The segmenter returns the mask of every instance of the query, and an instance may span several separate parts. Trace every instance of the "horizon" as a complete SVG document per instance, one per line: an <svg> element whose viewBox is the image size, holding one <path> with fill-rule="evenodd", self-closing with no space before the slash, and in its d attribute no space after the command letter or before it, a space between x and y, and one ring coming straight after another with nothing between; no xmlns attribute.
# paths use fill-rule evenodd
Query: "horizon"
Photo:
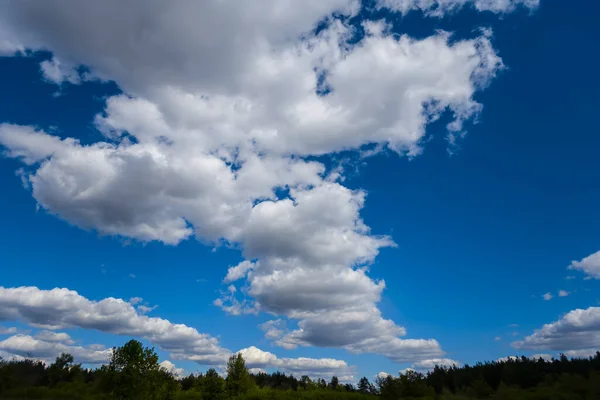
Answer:
<svg viewBox="0 0 600 400"><path fill-rule="evenodd" d="M76 362L94 368L106 362L110 349L132 338L156 349L162 363L184 374L224 368L231 354L241 353L251 371L275 371L318 378L336 376L344 383L413 369L425 373L435 366L463 365L511 357L590 357L600 349L600 206L600 158L595 89L599 88L594 17L600 6L583 1L509 0L318 0L302 3L269 0L253 3L211 2L122 4L118 2L0 2L0 220L0 358L31 356L49 363L61 353L71 353Z"/></svg>

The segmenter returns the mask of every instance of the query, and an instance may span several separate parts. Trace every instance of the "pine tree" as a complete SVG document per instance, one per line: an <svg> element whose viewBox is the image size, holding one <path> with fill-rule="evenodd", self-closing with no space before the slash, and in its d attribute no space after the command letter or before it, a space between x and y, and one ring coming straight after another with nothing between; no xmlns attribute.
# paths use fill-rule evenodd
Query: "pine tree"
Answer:
<svg viewBox="0 0 600 400"><path fill-rule="evenodd" d="M227 373L226 384L228 396L231 398L247 393L250 389L252 385L252 380L246 367L245 362L241 354L237 354L230 357L227 366Z"/></svg>

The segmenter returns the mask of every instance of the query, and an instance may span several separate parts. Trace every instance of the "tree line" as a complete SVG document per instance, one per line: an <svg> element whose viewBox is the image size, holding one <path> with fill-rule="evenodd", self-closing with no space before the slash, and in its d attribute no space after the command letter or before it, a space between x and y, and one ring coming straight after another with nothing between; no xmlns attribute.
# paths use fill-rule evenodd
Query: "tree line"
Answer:
<svg viewBox="0 0 600 400"><path fill-rule="evenodd" d="M588 359L570 359L563 355L553 360L520 358L462 366L442 367L438 366L425 374L413 371L393 376L381 377L372 382L364 376L356 384L342 383L334 375L329 381L302 376L298 378L281 372L252 374L248 370L241 354L231 355L223 376L214 369L180 378L160 366L155 349L144 347L139 341L131 340L121 347L114 348L108 365L95 369L87 369L76 363L70 354L62 354L50 365L31 359L0 360L0 399L14 400L29 399L86 400L90 399L141 400L214 400L246 399L369 400L425 399L438 400L496 399L501 400L600 400L600 352Z"/></svg>

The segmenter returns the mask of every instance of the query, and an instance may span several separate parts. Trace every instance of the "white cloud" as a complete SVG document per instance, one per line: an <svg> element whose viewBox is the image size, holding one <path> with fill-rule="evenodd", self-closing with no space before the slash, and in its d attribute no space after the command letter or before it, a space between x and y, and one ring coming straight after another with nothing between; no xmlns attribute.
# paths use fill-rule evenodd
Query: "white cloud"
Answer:
<svg viewBox="0 0 600 400"><path fill-rule="evenodd" d="M260 329L264 332L267 339L273 340L280 339L286 332L286 326L285 321L279 319L276 320L271 320L259 325Z"/></svg>
<svg viewBox="0 0 600 400"><path fill-rule="evenodd" d="M541 358L542 359L546 361L548 361L552 360L553 356L549 354L542 353L540 354L535 354L530 356L529 358L537 360Z"/></svg>
<svg viewBox="0 0 600 400"><path fill-rule="evenodd" d="M53 362L55 357L63 353L68 353L73 355L75 361L81 363L88 363L92 364L107 363L111 354L112 349L98 350L89 347L73 346L54 340L48 341L26 335L14 335L0 342L0 351L4 351L8 354L23 357L31 357L35 359L43 360L48 363Z"/></svg>
<svg viewBox="0 0 600 400"><path fill-rule="evenodd" d="M573 261L568 268L574 270L578 270L582 271L587 274L590 278L600 279L600 251L599 251L587 257L586 257L579 261Z"/></svg>
<svg viewBox="0 0 600 400"><path fill-rule="evenodd" d="M254 268L254 263L250 262L251 261L244 260L237 265L229 268L226 276L223 281L226 283L230 283L236 281L245 277L250 270Z"/></svg>
<svg viewBox="0 0 600 400"><path fill-rule="evenodd" d="M553 295L549 292L546 293L542 296L545 301L551 300L553 297Z"/></svg>
<svg viewBox="0 0 600 400"><path fill-rule="evenodd" d="M40 63L40 68L43 75L48 81L59 85L64 82L68 82L74 84L78 84L80 81L80 77L79 73L75 67L70 65L66 65L56 58L52 58L51 60L46 60Z"/></svg>
<svg viewBox="0 0 600 400"><path fill-rule="evenodd" d="M446 367L451 368L449 367L455 366L460 367L461 363L457 361L446 358L441 359L431 359L423 360L413 363L411 367L413 369L420 372L425 372L431 370L433 370L436 365L442 367Z"/></svg>
<svg viewBox="0 0 600 400"><path fill-rule="evenodd" d="M0 335L8 335L13 334L17 332L17 328L15 327L8 327L0 326Z"/></svg>
<svg viewBox="0 0 600 400"><path fill-rule="evenodd" d="M20 158L25 164L32 165L48 158L58 151L65 149L65 147L77 145L78 141L73 139L62 140L55 136L51 136L44 132L31 127L6 124L0 124L0 144L5 147L5 155L15 158Z"/></svg>
<svg viewBox="0 0 600 400"><path fill-rule="evenodd" d="M564 352L565 355L570 358L585 358L594 357L599 350L597 346L596 348L586 349L576 350L572 350Z"/></svg>
<svg viewBox="0 0 600 400"><path fill-rule="evenodd" d="M454 366L459 367L462 365L460 362L450 359L446 358L436 358L430 359L421 360L412 364L411 366L400 370L399 373L400 375L404 375L412 371L422 373L424 374L432 370L437 366L445 368L450 368ZM384 372L380 372L376 375L376 379L384 379L388 376L392 376L394 375Z"/></svg>
<svg viewBox="0 0 600 400"><path fill-rule="evenodd" d="M220 308L228 314L237 316L247 314L257 314L259 310L256 304L253 303L245 298L240 301L236 296L237 288L233 285L229 285L226 291L221 291L221 297L214 300L213 304Z"/></svg>
<svg viewBox="0 0 600 400"><path fill-rule="evenodd" d="M171 353L174 357L185 358L189 357L196 361L207 364L224 363L231 352L219 346L218 340L206 334L201 334L195 329L182 324L175 324L165 319L145 316L137 312L133 305L120 299L108 298L98 301L89 300L76 292L66 289L41 290L36 287L26 287L8 288L0 287L0 320L21 321L32 326L52 330L76 327L86 329L91 329L114 334L143 338Z"/></svg>
<svg viewBox="0 0 600 400"><path fill-rule="evenodd" d="M354 29L333 17L318 35L311 32L316 23L335 12L349 16L358 13L359 2L353 0L265 1L257 5L245 2L181 1L167 4L153 0L137 4L110 0L99 3L73 1L61 8L44 2L13 2L2 5L0 38L16 38L26 48L51 50L54 59L45 65L46 78L57 81L74 80L71 66L85 65L93 78L115 81L125 93L108 99L105 110L94 122L107 139L86 146L73 139L61 139L31 127L0 125L0 144L6 148L6 154L32 166L29 179L33 196L42 208L79 227L145 241L158 241L174 245L193 236L212 245L233 245L242 249L245 260L256 260L251 267L243 262L227 272L226 283L246 277L247 291L227 291L214 303L230 314L269 312L297 322L297 328L283 333L275 342L285 347L318 345L344 348L356 353L375 352L399 362L442 357L441 345L434 339L401 339L406 329L383 317L377 306L386 282L370 278L365 267L374 261L381 248L395 245L390 237L374 235L360 217L367 193L342 186L343 170L328 174L325 164L303 158L359 148L369 143L414 157L422 151L427 124L448 112L453 119L447 127L449 137L463 136L463 124L477 116L483 106L473 99L476 92L484 88L504 66L492 46L490 31L470 39L456 40L443 31L423 39L392 35L385 22L366 22L367 36L349 45ZM216 340L191 328L138 314L129 302L105 298L106 306L118 309L132 321L93 322L105 330L126 334L133 331L171 352L175 360L192 347L190 358L214 364L226 354ZM536 2L507 1L503 10L490 1L468 2L480 10L509 11L519 2L532 7ZM185 345L175 345L157 332L157 324L174 331L185 330ZM90 322L60 314L61 321L73 325ZM436 8L414 0L410 5L434 14ZM326 96L318 94L321 74L329 90ZM44 319L19 310L22 319ZM436 10L446 12L441 1Z"/></svg>
<svg viewBox="0 0 600 400"><path fill-rule="evenodd" d="M569 296L570 292L569 292L565 290L560 290L558 293L559 297L565 297Z"/></svg>
<svg viewBox="0 0 600 400"><path fill-rule="evenodd" d="M496 341L501 341L502 339L502 337L498 336L493 339Z"/></svg>
<svg viewBox="0 0 600 400"><path fill-rule="evenodd" d="M140 305L136 308L139 314L146 314L154 310L159 306L156 305L154 306Z"/></svg>
<svg viewBox="0 0 600 400"><path fill-rule="evenodd" d="M61 332L55 332L47 330L43 330L38 332L34 335L34 338L47 342L51 342L62 343L69 345L73 345L75 343L72 339L67 333Z"/></svg>
<svg viewBox="0 0 600 400"><path fill-rule="evenodd" d="M177 368L175 364L168 360L163 361L158 364L165 370L170 373L177 378L181 378L187 375L183 368Z"/></svg>
<svg viewBox="0 0 600 400"><path fill-rule="evenodd" d="M380 372L378 373L377 373L375 378L384 379L388 377L393 375L386 372Z"/></svg>
<svg viewBox="0 0 600 400"><path fill-rule="evenodd" d="M9 56L21 53L25 50L23 45L13 36L15 34L7 30L0 22L0 57Z"/></svg>
<svg viewBox="0 0 600 400"><path fill-rule="evenodd" d="M269 352L261 350L253 346L246 348L242 349L237 352L242 355L247 365L252 368L265 368L274 365L278 358L273 354Z"/></svg>
<svg viewBox="0 0 600 400"><path fill-rule="evenodd" d="M510 360L515 361L519 359L519 357L515 356L509 356L505 357L502 357L497 359L496 362L506 362Z"/></svg>
<svg viewBox="0 0 600 400"><path fill-rule="evenodd" d="M337 376L341 381L354 381L353 370L345 361L328 358L322 358L318 359L302 357L298 358L279 358L274 354L252 346L247 348L242 349L237 352L242 355L247 365L250 369L263 370L266 368L272 368L298 376L307 375L314 378Z"/></svg>
<svg viewBox="0 0 600 400"><path fill-rule="evenodd" d="M541 358L546 361L549 361L554 357L550 354L542 353L538 354L535 354L528 357L526 357L533 360L537 360ZM500 362L515 361L521 360L521 356L506 356L508 357L503 357L496 360L496 362Z"/></svg>
<svg viewBox="0 0 600 400"><path fill-rule="evenodd" d="M129 303L133 305L141 304L143 302L143 298L139 297L133 297L129 299Z"/></svg>
<svg viewBox="0 0 600 400"><path fill-rule="evenodd" d="M224 366L232 352L219 346L218 340L182 324L175 324L163 319L145 316L137 312L132 304L119 299L109 298L98 301L91 301L72 291L65 289L41 290L34 287L8 288L0 287L0 320L18 320L35 327L44 327L48 329L57 329L71 327L97 330L103 332L135 337L147 340L170 353L173 359L195 361L201 364ZM22 335L15 335L0 343L0 350L12 355L24 355L31 354L36 358L51 360L62 352L72 353L78 362L93 363L103 363L107 361L111 350L98 344L85 347L73 346L74 342L67 333L44 330L37 333L34 337ZM337 375L351 381L353 370L345 361L327 358L318 359L308 358L281 358L253 346L239 351L244 357L248 366L252 368L272 367L284 371L297 374L301 372L315 377ZM183 375L183 370L175 367L168 359L160 364L175 375Z"/></svg>
<svg viewBox="0 0 600 400"><path fill-rule="evenodd" d="M267 371L261 368L248 368L249 373L253 374L266 373L267 373Z"/></svg>
<svg viewBox="0 0 600 400"><path fill-rule="evenodd" d="M591 307L587 309L578 309L571 311L555 322L545 325L523 340L512 343L512 346L518 349L528 349L532 350L545 349L559 351L588 350L586 349L600 348L600 307Z"/></svg>
<svg viewBox="0 0 600 400"><path fill-rule="evenodd" d="M380 9L384 7L405 14L411 11L418 10L422 11L427 15L440 17L446 14L454 12L465 6L471 6L480 11L490 11L496 13L505 13L513 11L520 6L533 9L539 6L539 0L378 0L377 4Z"/></svg>

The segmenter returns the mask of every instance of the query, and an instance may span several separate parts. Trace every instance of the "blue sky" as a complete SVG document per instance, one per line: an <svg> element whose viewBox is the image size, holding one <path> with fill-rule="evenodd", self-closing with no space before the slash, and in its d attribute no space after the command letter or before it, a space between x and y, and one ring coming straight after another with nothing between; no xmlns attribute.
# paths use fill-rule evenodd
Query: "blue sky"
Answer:
<svg viewBox="0 0 600 400"><path fill-rule="evenodd" d="M161 357L190 373L221 365L229 353L244 349L252 367L323 376L337 374L347 380L436 363L470 363L518 354L585 355L600 348L598 280L600 276L600 205L597 102L596 7L592 2L448 0L431 7L421 0L364 3L335 0L274 13L275 1L252 13L237 7L208 11L185 1L161 17L161 6L149 4L144 11L121 9L117 2L92 8L73 4L73 10L4 4L0 19L0 182L3 194L0 198L0 304L0 356L31 355L45 359L70 347L85 364L96 365L105 353L92 343L112 347L133 336L157 348ZM247 259L253 265L233 280L227 271ZM314 94L318 76L324 77L329 93ZM73 340L52 339L43 330L68 333ZM189 345L203 334L208 334L212 345ZM79 294L69 296L53 288L66 288ZM180 333L181 323L198 331ZM157 308L146 313L139 304Z"/></svg>

